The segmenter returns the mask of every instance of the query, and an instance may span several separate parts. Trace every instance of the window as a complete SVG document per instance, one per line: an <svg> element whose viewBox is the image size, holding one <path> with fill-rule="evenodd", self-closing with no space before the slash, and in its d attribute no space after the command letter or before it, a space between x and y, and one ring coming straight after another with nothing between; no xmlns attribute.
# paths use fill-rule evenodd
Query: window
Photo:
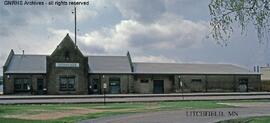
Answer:
<svg viewBox="0 0 270 123"><path fill-rule="evenodd" d="M15 78L14 81L14 90L17 92L21 92L30 91L31 87L30 80L29 78Z"/></svg>
<svg viewBox="0 0 270 123"><path fill-rule="evenodd" d="M61 77L60 78L60 91L75 91L75 76L63 76Z"/></svg>
<svg viewBox="0 0 270 123"><path fill-rule="evenodd" d="M201 83L203 81L200 79L192 79L191 82L194 83Z"/></svg>
<svg viewBox="0 0 270 123"><path fill-rule="evenodd" d="M140 82L143 83L148 83L150 81L147 79L141 79Z"/></svg>
<svg viewBox="0 0 270 123"><path fill-rule="evenodd" d="M66 51L65 54L65 60L70 60L70 55L69 51Z"/></svg>
<svg viewBox="0 0 270 123"><path fill-rule="evenodd" d="M239 83L242 84L247 84L248 83L248 79L246 78L241 78L240 80L239 78Z"/></svg>
<svg viewBox="0 0 270 123"><path fill-rule="evenodd" d="M114 78L109 78L110 86L119 86L120 84L120 78L112 77Z"/></svg>

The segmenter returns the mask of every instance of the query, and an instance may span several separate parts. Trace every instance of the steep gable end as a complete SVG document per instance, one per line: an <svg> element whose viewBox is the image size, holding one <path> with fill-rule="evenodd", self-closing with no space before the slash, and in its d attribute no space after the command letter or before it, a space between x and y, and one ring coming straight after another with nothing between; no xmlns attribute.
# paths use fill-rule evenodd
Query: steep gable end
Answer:
<svg viewBox="0 0 270 123"><path fill-rule="evenodd" d="M69 35L68 33L65 37L57 47L51 55L51 57L60 61L69 61L73 59L82 58L84 57L80 50L79 49L72 40Z"/></svg>

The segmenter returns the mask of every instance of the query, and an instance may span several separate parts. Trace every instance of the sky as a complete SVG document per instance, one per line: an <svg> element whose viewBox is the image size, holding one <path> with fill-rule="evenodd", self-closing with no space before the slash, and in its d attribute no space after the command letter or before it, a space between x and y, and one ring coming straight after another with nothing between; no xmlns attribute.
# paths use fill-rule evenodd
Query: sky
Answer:
<svg viewBox="0 0 270 123"><path fill-rule="evenodd" d="M235 29L226 47L219 44L209 36L210 28L209 24L210 20L208 5L211 0L89 0L90 5L84 6L77 6L77 40L78 46L85 56L90 55L126 55L128 50L132 57L133 61L144 62L167 62L190 63L234 64L242 66L252 70L254 65L264 65L270 62L270 49L269 43L259 43L257 37L256 30L252 25L248 26L246 34L242 35L237 25L234 26ZM11 49L15 50L15 54L22 54L22 49L27 54L45 54L50 55L67 33L74 39L74 14L72 14L74 6L65 5L61 6L53 5L34 6L20 5L6 5L1 0L0 7L0 64L3 65ZM0 71L2 74L2 67Z"/></svg>

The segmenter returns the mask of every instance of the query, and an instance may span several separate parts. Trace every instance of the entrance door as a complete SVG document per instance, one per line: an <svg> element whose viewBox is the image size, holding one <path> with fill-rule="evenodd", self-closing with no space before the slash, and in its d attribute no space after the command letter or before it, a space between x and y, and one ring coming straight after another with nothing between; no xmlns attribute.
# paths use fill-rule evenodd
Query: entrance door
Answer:
<svg viewBox="0 0 270 123"><path fill-rule="evenodd" d="M153 84L154 89L153 90L155 94L159 94L164 93L164 81L162 80L154 80L153 82L154 86Z"/></svg>
<svg viewBox="0 0 270 123"><path fill-rule="evenodd" d="M109 90L110 92L108 93L113 94L120 94L121 89L120 88L120 78L110 78L109 81Z"/></svg>
<svg viewBox="0 0 270 123"><path fill-rule="evenodd" d="M89 87L91 90L93 95L94 94L100 94L100 86L99 82L100 84L99 79L92 79L91 88Z"/></svg>
<svg viewBox="0 0 270 123"><path fill-rule="evenodd" d="M242 92L248 92L248 79L239 79L239 91Z"/></svg>
<svg viewBox="0 0 270 123"><path fill-rule="evenodd" d="M43 93L44 84L43 83L43 79L37 79L37 93L38 95L42 95Z"/></svg>

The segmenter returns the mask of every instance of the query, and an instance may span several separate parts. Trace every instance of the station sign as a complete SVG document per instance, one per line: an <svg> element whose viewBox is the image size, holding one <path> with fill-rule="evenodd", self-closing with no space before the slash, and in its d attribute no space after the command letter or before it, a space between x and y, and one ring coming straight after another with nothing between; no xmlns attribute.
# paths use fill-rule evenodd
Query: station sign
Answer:
<svg viewBox="0 0 270 123"><path fill-rule="evenodd" d="M77 68L81 65L78 63L56 63L55 66L58 67L71 68Z"/></svg>

